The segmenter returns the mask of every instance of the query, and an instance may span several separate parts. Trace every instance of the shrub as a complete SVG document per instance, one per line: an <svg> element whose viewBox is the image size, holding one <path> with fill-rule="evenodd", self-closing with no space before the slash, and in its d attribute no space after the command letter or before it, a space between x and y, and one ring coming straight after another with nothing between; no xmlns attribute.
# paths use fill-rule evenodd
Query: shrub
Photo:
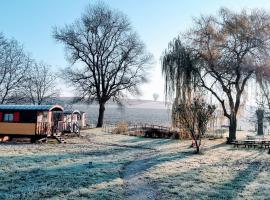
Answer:
<svg viewBox="0 0 270 200"><path fill-rule="evenodd" d="M179 134L178 132L179 137L178 135L179 139L191 139L192 138L190 134L187 130L183 129L180 129Z"/></svg>
<svg viewBox="0 0 270 200"><path fill-rule="evenodd" d="M124 122L120 122L116 124L116 128L113 129L112 133L115 134L121 134L129 132L128 131L128 124Z"/></svg>

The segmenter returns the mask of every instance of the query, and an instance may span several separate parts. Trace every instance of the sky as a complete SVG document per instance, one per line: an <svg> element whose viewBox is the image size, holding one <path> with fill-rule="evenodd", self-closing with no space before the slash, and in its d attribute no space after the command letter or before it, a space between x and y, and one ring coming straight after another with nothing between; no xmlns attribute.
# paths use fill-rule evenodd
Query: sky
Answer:
<svg viewBox="0 0 270 200"><path fill-rule="evenodd" d="M139 99L153 99L153 93L159 93L159 100L164 100L164 83L161 71L160 57L170 41L180 33L185 31L191 27L193 18L201 15L216 14L221 7L225 7L237 11L243 8L263 8L270 11L270 0L171 0L102 0L112 8L118 9L127 15L131 22L134 29L146 45L148 51L154 55L154 64L151 70L150 81L142 86L141 89L143 94ZM50 64L56 72L61 68L64 68L70 64L66 61L65 53L63 45L56 42L52 36L52 31L53 27L62 27L67 24L71 24L80 17L88 5L97 2L94 0L0 0L0 31L8 38L13 38L19 41L30 55L37 60ZM61 92L61 96L74 96L74 90L66 85L64 81L60 81Z"/></svg>

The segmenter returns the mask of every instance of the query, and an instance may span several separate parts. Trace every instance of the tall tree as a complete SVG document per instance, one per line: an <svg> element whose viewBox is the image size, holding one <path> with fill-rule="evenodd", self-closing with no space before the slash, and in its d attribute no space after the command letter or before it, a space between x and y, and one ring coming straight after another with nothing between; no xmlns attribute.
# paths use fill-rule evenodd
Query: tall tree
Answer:
<svg viewBox="0 0 270 200"><path fill-rule="evenodd" d="M51 103L59 94L59 90L56 89L56 75L51 71L51 67L50 66L43 63L39 63L33 62L30 69L27 71L26 78L25 82L22 84L21 91L21 95L23 96L23 100L27 102L28 103L30 102L35 105L39 105L47 103Z"/></svg>
<svg viewBox="0 0 270 200"><path fill-rule="evenodd" d="M125 15L118 11L110 8L103 4L99 4L91 5L78 21L71 25L67 25L63 28L54 30L54 38L65 45L69 60L73 66L65 69L65 77L74 85L81 100L90 103L94 101L99 102L99 114L97 127L102 127L106 101L111 99L120 103L122 98L126 92L137 95L140 94L139 88L140 84L146 82L147 78L147 70L152 56L145 51L145 46L133 30L129 21Z"/></svg>
<svg viewBox="0 0 270 200"><path fill-rule="evenodd" d="M192 56L186 49L182 44L179 36L169 43L168 48L165 50L161 59L162 63L162 72L165 79L165 87L166 97L168 98L176 96L177 101L184 101L184 102L192 100L192 95L196 87L196 81L198 73L196 72L199 70L195 64L195 61Z"/></svg>
<svg viewBox="0 0 270 200"><path fill-rule="evenodd" d="M259 87L257 87L256 94L256 98L257 96L256 102L258 106L258 109L256 110L257 124L257 134L259 135L263 135L264 133L263 126L264 128L264 118L270 120L269 114L270 106L270 68L266 68L268 67L261 69L260 73L257 73L256 80L256 82Z"/></svg>
<svg viewBox="0 0 270 200"><path fill-rule="evenodd" d="M22 46L18 44L17 40L6 39L0 32L0 104L13 103L17 101L20 93L20 88L26 77L26 72L30 69L31 61L24 51Z"/></svg>
<svg viewBox="0 0 270 200"><path fill-rule="evenodd" d="M162 63L162 72L165 79L165 86L166 98L171 101L174 97L174 101L172 111L172 121L174 126L178 126L179 120L179 112L176 111L181 103L185 105L191 103L192 99L195 97L195 93L197 85L197 81L200 70L196 64L196 62L191 53L187 51L185 47L182 44L179 37L169 43L168 48L165 50L161 59Z"/></svg>
<svg viewBox="0 0 270 200"><path fill-rule="evenodd" d="M259 109L263 109L270 110L270 67L268 70L267 68L262 70L261 69L261 73L257 73L256 80L259 87L257 89L256 93L257 99L257 103L259 107Z"/></svg>
<svg viewBox="0 0 270 200"><path fill-rule="evenodd" d="M222 8L217 16L204 16L195 20L194 28L185 35L185 44L188 50L198 57L200 61L200 66L203 68L200 74L200 86L210 92L218 101L221 105L225 116L229 119L229 139L232 140L236 138L237 119L237 115L241 101L241 98L248 81L254 77L256 73L260 73L260 68L269 68L270 32L270 15L266 11L260 10L255 10L249 11L243 10L238 13L227 10Z"/></svg>

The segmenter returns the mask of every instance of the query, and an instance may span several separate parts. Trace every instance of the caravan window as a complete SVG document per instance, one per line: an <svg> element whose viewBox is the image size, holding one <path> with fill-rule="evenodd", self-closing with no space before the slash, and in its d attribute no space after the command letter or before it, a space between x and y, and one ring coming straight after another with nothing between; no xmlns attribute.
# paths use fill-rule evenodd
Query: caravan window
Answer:
<svg viewBox="0 0 270 200"><path fill-rule="evenodd" d="M14 119L13 113L7 113L5 114L4 115L4 122L13 122L13 117Z"/></svg>

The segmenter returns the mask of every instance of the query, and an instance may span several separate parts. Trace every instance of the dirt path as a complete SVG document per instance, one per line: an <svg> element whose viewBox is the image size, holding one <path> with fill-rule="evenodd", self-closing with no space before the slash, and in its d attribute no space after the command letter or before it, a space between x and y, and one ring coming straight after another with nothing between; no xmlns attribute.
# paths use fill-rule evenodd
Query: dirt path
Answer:
<svg viewBox="0 0 270 200"><path fill-rule="evenodd" d="M136 158L132 161L124 165L121 171L120 175L124 182L125 199L130 200L154 200L158 199L156 190L155 185L150 184L145 177L144 174L148 168L149 169L152 165L151 162L153 158L157 153L158 151L152 148L141 146L143 145L130 145L114 143L96 141L95 139L90 138L87 136L83 136L88 142L97 145L112 146L125 148L136 149L140 150L141 153L137 154Z"/></svg>
<svg viewBox="0 0 270 200"><path fill-rule="evenodd" d="M124 186L127 200L142 200L146 199L149 200L153 200L157 199L157 194L155 188L155 186L148 183L146 179L144 177L143 173L151 166L150 161L152 157L154 152L153 151L149 153L143 153L138 156L138 158L124 166L122 174L122 177L124 181Z"/></svg>

